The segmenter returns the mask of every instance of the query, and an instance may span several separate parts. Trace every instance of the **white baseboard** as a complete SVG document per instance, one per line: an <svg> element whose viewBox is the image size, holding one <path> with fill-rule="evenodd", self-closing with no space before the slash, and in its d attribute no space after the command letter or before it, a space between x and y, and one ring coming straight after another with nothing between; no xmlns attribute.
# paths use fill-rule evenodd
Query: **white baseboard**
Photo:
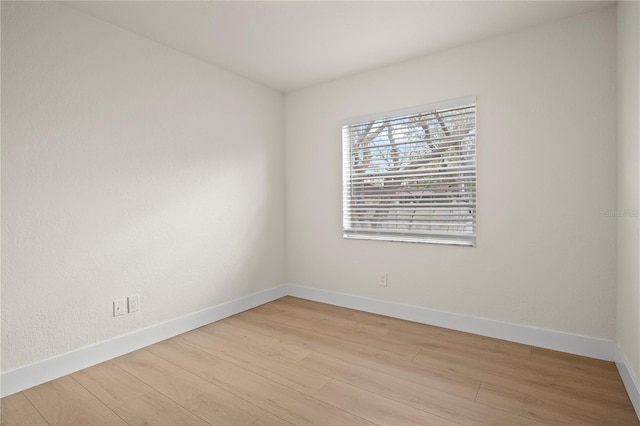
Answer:
<svg viewBox="0 0 640 426"><path fill-rule="evenodd" d="M280 298L286 295L286 286L280 286L249 295L162 323L111 339L12 370L0 374L0 396L4 397L60 377L117 357L178 335Z"/></svg>
<svg viewBox="0 0 640 426"><path fill-rule="evenodd" d="M287 294L292 296L387 316L471 333L584 356L610 361L614 361L614 341L544 329L440 311L422 307L374 299L342 293L295 285L287 285Z"/></svg>
<svg viewBox="0 0 640 426"><path fill-rule="evenodd" d="M615 362L628 394L636 412L640 420L640 383L639 379L635 374L622 350L617 343L615 346Z"/></svg>

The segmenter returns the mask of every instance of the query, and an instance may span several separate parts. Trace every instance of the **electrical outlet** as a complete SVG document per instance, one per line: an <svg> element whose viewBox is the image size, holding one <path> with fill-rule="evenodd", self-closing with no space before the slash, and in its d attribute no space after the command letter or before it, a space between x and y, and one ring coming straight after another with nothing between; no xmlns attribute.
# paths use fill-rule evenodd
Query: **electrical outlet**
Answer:
<svg viewBox="0 0 640 426"><path fill-rule="evenodd" d="M140 310L140 304L139 295L132 295L127 298L128 300L128 312L131 313Z"/></svg>
<svg viewBox="0 0 640 426"><path fill-rule="evenodd" d="M387 287L388 283L388 274L385 272L380 272L379 275L379 284L380 286Z"/></svg>
<svg viewBox="0 0 640 426"><path fill-rule="evenodd" d="M125 299L119 299L114 301L113 302L113 315L114 317L124 315L125 313Z"/></svg>

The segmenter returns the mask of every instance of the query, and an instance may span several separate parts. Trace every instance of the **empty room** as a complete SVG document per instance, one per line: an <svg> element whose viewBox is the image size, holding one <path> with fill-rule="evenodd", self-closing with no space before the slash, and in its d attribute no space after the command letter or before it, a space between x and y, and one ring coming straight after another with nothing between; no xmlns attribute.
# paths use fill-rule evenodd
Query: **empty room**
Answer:
<svg viewBox="0 0 640 426"><path fill-rule="evenodd" d="M640 425L640 1L1 1L1 279L0 424L15 425Z"/></svg>

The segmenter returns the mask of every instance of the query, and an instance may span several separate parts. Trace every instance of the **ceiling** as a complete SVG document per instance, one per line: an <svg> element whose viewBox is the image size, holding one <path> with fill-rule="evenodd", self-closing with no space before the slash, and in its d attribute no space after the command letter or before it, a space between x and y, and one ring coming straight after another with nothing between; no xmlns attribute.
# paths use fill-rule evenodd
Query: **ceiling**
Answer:
<svg viewBox="0 0 640 426"><path fill-rule="evenodd" d="M609 1L364 1L84 1L63 3L71 7L118 26L280 91L286 92L363 71L410 59L470 42L590 11L614 3Z"/></svg>

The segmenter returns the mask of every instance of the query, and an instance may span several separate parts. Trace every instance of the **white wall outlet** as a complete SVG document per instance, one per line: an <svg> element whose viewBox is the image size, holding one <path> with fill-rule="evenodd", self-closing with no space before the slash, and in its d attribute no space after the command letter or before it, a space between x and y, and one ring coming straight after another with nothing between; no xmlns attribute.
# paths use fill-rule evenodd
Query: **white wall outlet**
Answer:
<svg viewBox="0 0 640 426"><path fill-rule="evenodd" d="M114 317L124 315L125 313L125 299L119 299L114 301L113 302L113 315Z"/></svg>
<svg viewBox="0 0 640 426"><path fill-rule="evenodd" d="M388 285L388 274L385 272L380 272L379 275L379 285L385 287Z"/></svg>
<svg viewBox="0 0 640 426"><path fill-rule="evenodd" d="M128 302L128 312L131 313L140 310L140 300L139 295L132 295L127 298Z"/></svg>

